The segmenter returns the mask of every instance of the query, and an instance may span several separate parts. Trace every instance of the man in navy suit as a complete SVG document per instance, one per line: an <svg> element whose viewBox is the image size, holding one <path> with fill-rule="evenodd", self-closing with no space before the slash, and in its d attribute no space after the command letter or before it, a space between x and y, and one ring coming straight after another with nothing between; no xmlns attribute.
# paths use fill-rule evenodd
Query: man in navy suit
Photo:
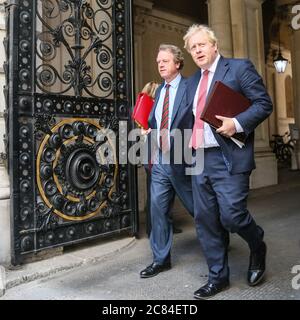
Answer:
<svg viewBox="0 0 300 320"><path fill-rule="evenodd" d="M170 209L176 193L189 213L193 216L193 206L191 177L185 174L185 165L182 161L183 157L183 151L181 157L181 163L177 163L175 160L181 150L176 150L174 141L177 137L171 133L176 129L180 134L186 128L192 128L193 119L192 110L188 107L186 97L186 79L183 78L180 73L184 63L183 55L180 49L173 45L161 45L158 51L157 60L158 70L160 75L164 80L163 84L157 89L154 106L150 114L148 122L151 133L148 136L149 142L154 142L154 147L157 147L156 158L152 167L151 174L150 200L151 218L151 223L152 227L150 237L150 243L153 255L153 263L139 273L141 278L147 278L155 276L162 271L170 269L171 265L170 254L173 235L172 218L170 214Z"/></svg>
<svg viewBox="0 0 300 320"><path fill-rule="evenodd" d="M184 37L185 47L191 55L199 70L189 79L187 93L189 104L195 116L192 138L190 144L194 150L204 147L204 168L201 174L192 176L195 219L197 234L207 261L209 272L208 282L194 293L194 297L198 299L208 298L227 288L229 284L228 249L229 232L236 233L246 241L250 249L250 259L247 278L249 285L254 286L262 281L265 270L266 245L263 240L264 232L262 228L257 225L247 209L247 198L249 190L249 178L251 171L255 168L254 155L254 129L272 113L272 104L261 78L250 61L245 59L226 59L219 54L216 36L212 30L206 26L200 25L192 25ZM213 84L217 80L221 81L236 91L241 93L251 101L251 107L234 118L216 117L224 123L219 129L215 130L205 123L201 122L200 115ZM241 148L230 138L237 132L243 132L246 137L245 147Z"/></svg>

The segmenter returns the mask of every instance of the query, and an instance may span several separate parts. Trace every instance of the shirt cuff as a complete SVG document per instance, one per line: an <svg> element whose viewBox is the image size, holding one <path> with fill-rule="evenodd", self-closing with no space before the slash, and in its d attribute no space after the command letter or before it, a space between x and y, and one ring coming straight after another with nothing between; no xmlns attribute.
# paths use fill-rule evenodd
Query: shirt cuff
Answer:
<svg viewBox="0 0 300 320"><path fill-rule="evenodd" d="M234 124L235 124L236 132L239 133L244 132L244 130L236 118L233 118Z"/></svg>

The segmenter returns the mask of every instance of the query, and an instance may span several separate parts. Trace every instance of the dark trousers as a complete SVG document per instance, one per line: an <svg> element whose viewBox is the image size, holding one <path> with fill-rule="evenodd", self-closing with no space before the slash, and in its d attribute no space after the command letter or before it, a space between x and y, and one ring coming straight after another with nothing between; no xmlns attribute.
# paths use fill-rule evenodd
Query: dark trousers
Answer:
<svg viewBox="0 0 300 320"><path fill-rule="evenodd" d="M228 258L227 253L229 236L228 232L237 233L248 243L250 250L256 250L261 243L263 236L263 230L257 226L254 220L247 209L247 200L249 189L249 180L250 172L235 174L230 174L225 163L223 155L220 148L209 148L204 151L204 171L199 175L192 176L192 181L194 204L194 213L197 235L202 247L208 264L209 272L209 281L213 283L218 283L229 280L229 275Z"/></svg>
<svg viewBox="0 0 300 320"><path fill-rule="evenodd" d="M146 170L146 174L147 192L146 209L146 232L149 238L151 231L151 205L150 207L151 201L151 194L150 190L151 182L151 171L147 169Z"/></svg>
<svg viewBox="0 0 300 320"><path fill-rule="evenodd" d="M146 232L148 237L150 237L152 227L151 222L151 183L151 172L150 170L146 170L146 174L147 174L146 178L147 190L146 209ZM174 195L174 199L170 201L173 203L174 203L175 197L175 193ZM172 210L172 209L173 208L169 209Z"/></svg>
<svg viewBox="0 0 300 320"><path fill-rule="evenodd" d="M164 263L170 253L173 236L173 230L172 217L170 213L170 209L176 194L190 214L193 216L193 203L192 190L191 177L183 174L179 175L174 174L170 165L164 164L156 164L152 166L151 179L151 186L150 190L151 194L151 200L150 204L151 210L151 223L152 227L150 237L150 243L153 254L153 260L160 264Z"/></svg>

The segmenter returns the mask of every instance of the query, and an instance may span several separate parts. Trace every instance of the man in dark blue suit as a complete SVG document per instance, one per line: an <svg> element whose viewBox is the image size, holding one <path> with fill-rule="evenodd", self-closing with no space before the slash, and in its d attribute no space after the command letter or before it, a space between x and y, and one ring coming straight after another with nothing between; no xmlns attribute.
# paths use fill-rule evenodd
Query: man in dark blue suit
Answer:
<svg viewBox="0 0 300 320"><path fill-rule="evenodd" d="M189 80L187 93L189 104L195 116L192 138L190 144L194 150L204 147L204 168L201 174L192 176L195 222L198 237L202 246L209 270L208 282L194 293L194 297L198 299L208 298L227 288L229 284L228 249L228 232L236 233L246 241L250 249L250 259L247 278L249 285L253 286L259 283L263 278L265 270L266 245L263 240L264 232L262 228L257 225L247 209L247 198L249 190L249 178L251 171L255 168L254 155L254 129L269 116L272 111L272 104L261 78L250 61L245 59L226 59L219 54L216 36L212 30L206 26L200 25L192 25L184 37L185 47L192 57L199 69ZM200 115L204 107L206 98L217 79L236 91L241 93L251 101L249 109L233 118L217 117L224 123L219 129L215 130L201 120ZM237 132L243 132L246 137L245 146L241 148L230 138Z"/></svg>
<svg viewBox="0 0 300 320"><path fill-rule="evenodd" d="M180 73L184 63L183 55L180 49L173 45L160 45L157 58L158 71L165 82L157 89L154 106L149 117L149 125L151 133L148 136L148 141L152 143L152 159L154 162L151 172L150 202L151 214L151 223L152 227L150 237L150 243L153 254L153 263L140 272L140 278L147 278L155 276L160 272L171 268L170 254L173 235L172 218L170 214L170 209L176 193L189 213L193 216L193 206L191 177L185 174L185 166L182 161L184 153L181 149L177 150L175 140L180 141L180 137L173 133L175 128L181 136L184 129L192 127L193 117L191 109L188 107L186 97L186 79L183 78ZM179 162L175 160L178 155L181 151L181 158ZM180 145L184 148L184 142Z"/></svg>

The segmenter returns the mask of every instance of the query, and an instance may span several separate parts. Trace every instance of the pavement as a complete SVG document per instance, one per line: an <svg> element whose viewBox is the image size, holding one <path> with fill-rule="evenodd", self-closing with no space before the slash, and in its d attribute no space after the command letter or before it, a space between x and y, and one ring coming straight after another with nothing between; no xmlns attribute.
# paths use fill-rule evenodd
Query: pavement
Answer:
<svg viewBox="0 0 300 320"><path fill-rule="evenodd" d="M193 292L207 282L207 267L199 244L197 240L193 221L186 213L180 203L176 201L174 216L175 225L184 231L174 235L172 254L172 269L157 276L149 279L140 279L139 272L152 262L152 257L144 225L139 239L126 236L115 237L107 240L102 239L83 245L78 245L65 249L64 253L47 259L25 264L16 269L7 269L0 272L5 293L0 300L125 300L193 300ZM280 184L276 186L252 190L249 197L249 209L255 219L265 230L265 240L268 247L266 280L260 285L256 287L249 287L246 282L246 274L248 265L249 251L245 242L236 235L232 235L230 242L229 261L231 273L231 288L212 298L220 300L300 300L300 172L286 172L284 175Z"/></svg>
<svg viewBox="0 0 300 320"><path fill-rule="evenodd" d="M19 285L54 275L60 272L86 266L87 265L101 262L101 260L106 259L115 255L136 243L136 238L132 237L120 238L122 239L114 238L108 240L96 241L96 242L79 246L78 245L72 248L68 248L62 253L58 250L57 252L59 255L48 258L44 256L45 260L36 261L15 267L12 266L5 269L5 290L8 290ZM55 254L55 250L53 253L46 253L51 256Z"/></svg>

